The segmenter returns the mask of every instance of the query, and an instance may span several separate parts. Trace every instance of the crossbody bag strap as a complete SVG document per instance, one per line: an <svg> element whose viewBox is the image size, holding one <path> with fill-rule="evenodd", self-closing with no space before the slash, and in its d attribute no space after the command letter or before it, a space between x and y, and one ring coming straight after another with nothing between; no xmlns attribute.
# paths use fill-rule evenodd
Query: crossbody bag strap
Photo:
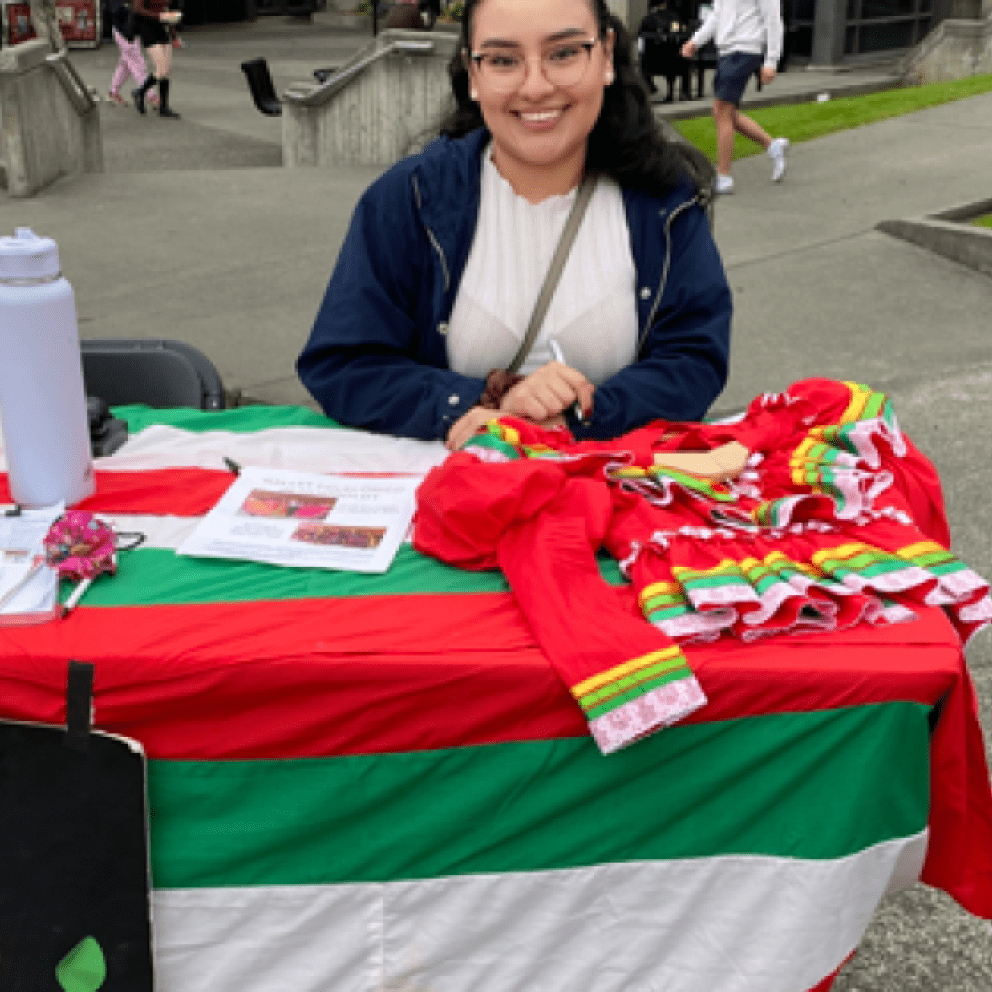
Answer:
<svg viewBox="0 0 992 992"><path fill-rule="evenodd" d="M506 370L511 376L516 374L529 353L549 307L553 295L561 276L571 248L597 183L597 177L586 174L579 187L575 199L550 265L530 319L524 338L514 358Z"/></svg>

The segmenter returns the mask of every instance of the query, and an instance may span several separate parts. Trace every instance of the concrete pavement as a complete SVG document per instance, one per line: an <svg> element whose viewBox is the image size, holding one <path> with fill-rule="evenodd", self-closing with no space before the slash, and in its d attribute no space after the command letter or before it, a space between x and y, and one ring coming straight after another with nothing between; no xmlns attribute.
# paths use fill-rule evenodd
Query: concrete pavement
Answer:
<svg viewBox="0 0 992 992"><path fill-rule="evenodd" d="M355 167L323 172L281 169L280 120L256 112L238 66L243 59L267 56L279 91L319 67L343 61L367 39L318 15L312 25L281 18L189 29L187 50L175 53L173 102L184 118L176 123L103 104L106 173L65 178L30 200L11 200L0 190L0 225L6 233L24 224L59 241L65 274L75 289L82 335L179 337L210 354L228 385L271 403L309 402L293 372L357 197L380 169ZM784 182L773 186L764 155L741 161L733 168L738 191L717 204L715 233L736 298L731 380L716 406L728 409L808 374L857 379L890 392L902 425L940 468L957 551L979 571L992 576L992 504L989 500L992 408L992 278L875 231L880 220L914 216L992 197L992 93L795 146ZM887 902L872 923L859 955L835 986L837 992L985 992L992 987L992 924L971 918L941 895L919 886ZM967 651L979 692L987 742L992 728L992 637L986 631ZM117 56L115 47L74 53L74 61L85 79L104 94ZM763 94L813 95L838 82L836 74L786 73Z"/></svg>

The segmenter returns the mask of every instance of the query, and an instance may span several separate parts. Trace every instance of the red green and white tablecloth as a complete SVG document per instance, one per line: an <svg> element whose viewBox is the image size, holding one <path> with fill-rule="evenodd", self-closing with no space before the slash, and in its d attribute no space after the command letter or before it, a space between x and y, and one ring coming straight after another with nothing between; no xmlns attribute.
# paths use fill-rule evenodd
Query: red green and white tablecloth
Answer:
<svg viewBox="0 0 992 992"><path fill-rule="evenodd" d="M857 944L880 897L919 878L948 892L971 912L992 919L992 796L974 695L958 640L941 610L926 607L913 624L768 641L751 647L725 640L692 648L692 664L710 703L691 718L606 758L598 752L578 707L541 652L499 572L467 573L422 557L405 544L387 575L375 576L176 557L173 549L232 482L222 459L311 470L424 472L444 455L441 447L345 432L302 408L249 408L219 413L124 408L133 436L121 453L97 462L97 494L81 506L148 540L120 557L118 576L96 581L72 615L56 625L0 629L0 717L63 722L66 659L95 663L95 726L139 740L147 751L157 977L162 992L375 992L430 989L434 992L732 992L803 992L835 970ZM612 560L601 560L607 595L636 607Z"/></svg>

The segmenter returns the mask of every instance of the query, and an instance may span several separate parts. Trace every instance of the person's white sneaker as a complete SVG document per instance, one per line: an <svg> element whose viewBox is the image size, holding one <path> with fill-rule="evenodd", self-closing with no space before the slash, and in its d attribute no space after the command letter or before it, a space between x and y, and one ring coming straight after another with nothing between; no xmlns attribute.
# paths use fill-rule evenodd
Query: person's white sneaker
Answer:
<svg viewBox="0 0 992 992"><path fill-rule="evenodd" d="M772 182L779 182L783 177L786 171L787 166L786 153L790 145L789 139L783 138L777 138L771 142L767 150L767 154L771 159L773 164L772 177Z"/></svg>
<svg viewBox="0 0 992 992"><path fill-rule="evenodd" d="M731 194L734 190L734 182L732 177L728 175L717 174L715 181L714 187L716 194L720 195Z"/></svg>

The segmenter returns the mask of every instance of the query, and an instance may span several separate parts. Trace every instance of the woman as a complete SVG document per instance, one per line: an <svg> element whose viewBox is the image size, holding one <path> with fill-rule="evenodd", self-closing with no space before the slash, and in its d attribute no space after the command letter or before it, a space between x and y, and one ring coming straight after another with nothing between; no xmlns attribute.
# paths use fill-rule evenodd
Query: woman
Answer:
<svg viewBox="0 0 992 992"><path fill-rule="evenodd" d="M120 95L120 90L129 75L133 76L137 86L141 87L149 76L140 41L136 35L135 19L132 15L130 4L122 0L117 0L110 7L113 37L120 51L120 58L113 74L108 97L114 103L120 106L128 106L127 101ZM157 106L158 101L156 96L152 95L148 99L149 103Z"/></svg>
<svg viewBox="0 0 992 992"><path fill-rule="evenodd" d="M169 10L169 0L133 0L135 28L141 44L151 57L154 71L134 93L135 106L142 115L146 112L145 102L147 93L157 82L159 94L159 116L166 118L177 119L181 116L170 108L169 101L170 80L169 73L171 68L172 50L168 26L176 24L182 16L179 12Z"/></svg>
<svg viewBox="0 0 992 992"><path fill-rule="evenodd" d="M667 143L657 130L624 28L600 0L468 0L462 21L462 48L449 67L457 107L442 129L441 139L387 171L361 198L297 371L328 415L348 424L405 436L445 439L450 448L460 447L497 410L547 425L566 423L576 437L614 437L652 419L698 419L723 387L727 373L731 300L722 266L708 229L703 205L713 171L699 153ZM538 336L516 383L501 374L520 342L578 184L586 173L601 177Z"/></svg>

